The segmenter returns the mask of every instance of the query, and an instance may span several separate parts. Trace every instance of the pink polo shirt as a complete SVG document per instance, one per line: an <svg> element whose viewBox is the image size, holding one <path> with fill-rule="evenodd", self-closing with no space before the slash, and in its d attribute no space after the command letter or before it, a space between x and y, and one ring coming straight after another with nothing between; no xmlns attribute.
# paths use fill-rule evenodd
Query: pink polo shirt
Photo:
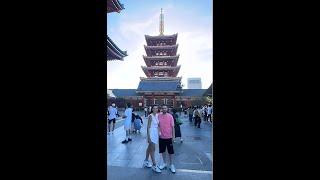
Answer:
<svg viewBox="0 0 320 180"><path fill-rule="evenodd" d="M172 138L172 131L174 127L174 120L171 114L168 113L164 114L160 113L158 116L159 122L159 128L161 133L160 136L161 139L168 139Z"/></svg>

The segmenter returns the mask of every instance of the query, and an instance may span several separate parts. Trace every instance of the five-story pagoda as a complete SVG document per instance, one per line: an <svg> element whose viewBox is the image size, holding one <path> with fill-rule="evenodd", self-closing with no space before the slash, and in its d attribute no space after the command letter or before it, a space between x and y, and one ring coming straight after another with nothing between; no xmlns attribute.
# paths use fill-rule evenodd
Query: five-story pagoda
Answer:
<svg viewBox="0 0 320 180"><path fill-rule="evenodd" d="M164 104L175 107L180 105L179 99L177 98L182 92L181 81L181 77L177 77L179 71L181 66L177 64L179 57L177 54L178 44L176 44L177 40L177 34L169 35L164 35L164 18L163 13L161 8L160 21L160 29L159 27L160 34L157 36L153 36L145 35L147 45L144 46L146 53L146 57L144 54L143 58L147 66L142 66L142 69L147 77L147 78L140 77L141 80L137 89L137 93L143 96L144 106L150 106L154 104Z"/></svg>

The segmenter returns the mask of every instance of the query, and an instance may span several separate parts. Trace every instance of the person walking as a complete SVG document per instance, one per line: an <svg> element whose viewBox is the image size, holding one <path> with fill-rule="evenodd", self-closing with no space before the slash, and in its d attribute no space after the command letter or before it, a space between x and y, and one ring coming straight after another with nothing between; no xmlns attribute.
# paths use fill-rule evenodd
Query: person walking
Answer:
<svg viewBox="0 0 320 180"><path fill-rule="evenodd" d="M171 111L174 121L175 126L174 124L175 134L175 138L179 137L180 139L181 144L183 141L181 134L181 130L180 125L182 124L178 124L181 122L178 122L178 119L179 117L176 110L174 109L171 110ZM175 142L175 141L176 140L172 141Z"/></svg>
<svg viewBox="0 0 320 180"><path fill-rule="evenodd" d="M192 123L193 115L193 110L191 106L188 108L189 119L190 123Z"/></svg>
<svg viewBox="0 0 320 180"><path fill-rule="evenodd" d="M175 137L174 120L172 115L168 113L167 112L168 109L166 105L162 105L162 113L158 115L159 121L160 136L159 141L159 153L161 154L162 160L162 164L159 166L160 170L161 170L167 167L166 160L166 149L169 155L169 164L170 164L169 168L173 174L177 171L176 170L173 164L173 157L174 153L173 144L173 140Z"/></svg>
<svg viewBox="0 0 320 180"><path fill-rule="evenodd" d="M117 109L115 105L115 103L111 103L113 104L108 108L108 134L110 134L111 121L113 123L113 127L112 130L111 134L112 132L112 135L115 127L116 117L119 116Z"/></svg>
<svg viewBox="0 0 320 180"><path fill-rule="evenodd" d="M159 128L158 130L159 125L159 121L157 111L158 113L158 106L154 105L153 107L152 105L152 113L148 116L147 135L147 139L148 147L146 151L146 156L143 164L144 166L145 167L152 168L152 170L158 173L162 172L161 171L160 168L156 165L155 158L155 145L159 143ZM150 163L148 159L151 155L152 165Z"/></svg>
<svg viewBox="0 0 320 180"><path fill-rule="evenodd" d="M129 103L127 103L127 107L124 113L123 119L124 118L125 118L124 123L124 129L126 133L126 139L123 141L121 142L124 144L130 142L128 141L132 141L130 133L131 125L132 117L132 113L133 109L131 108L131 104Z"/></svg>

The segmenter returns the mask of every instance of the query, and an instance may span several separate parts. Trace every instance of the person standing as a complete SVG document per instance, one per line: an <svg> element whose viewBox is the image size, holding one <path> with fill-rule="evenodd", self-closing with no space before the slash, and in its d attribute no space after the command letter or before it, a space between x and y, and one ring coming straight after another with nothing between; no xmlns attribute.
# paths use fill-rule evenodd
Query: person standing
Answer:
<svg viewBox="0 0 320 180"><path fill-rule="evenodd" d="M201 110L199 105L194 111L195 123L195 127L196 125L199 129L200 128L201 118Z"/></svg>
<svg viewBox="0 0 320 180"><path fill-rule="evenodd" d="M160 136L159 141L159 153L161 154L162 160L162 164L159 166L160 170L161 170L167 167L166 160L166 149L169 155L169 164L170 164L169 168L173 174L174 173L176 172L175 168L173 164L173 157L174 153L173 144L173 140L175 137L174 120L171 114L167 113L168 109L166 105L162 105L162 113L158 115L159 121Z"/></svg>
<svg viewBox="0 0 320 180"><path fill-rule="evenodd" d="M181 134L181 130L180 125L182 124L178 124L177 119L178 121L178 117L179 118L176 110L174 109L171 110L174 121L175 126L174 124L175 134L175 138L179 137L180 139L181 144L183 141ZM174 141L175 143L175 140Z"/></svg>
<svg viewBox="0 0 320 180"><path fill-rule="evenodd" d="M162 172L156 164L155 159L155 145L158 144L159 140L159 128L158 130L159 125L158 114L157 115L158 110L158 106L154 105L152 108L152 112L153 111L148 117L147 133L147 137L148 147L146 151L146 157L143 164L144 166L149 168L152 167L152 170L158 173ZM148 159L151 155L152 165L150 163Z"/></svg>
<svg viewBox="0 0 320 180"><path fill-rule="evenodd" d="M129 103L127 103L127 107L124 113L123 119L124 118L125 118L124 123L124 129L126 133L126 139L123 141L121 142L124 144L130 142L128 141L132 141L130 133L131 125L132 117L132 113L133 109L131 108L131 104Z"/></svg>
<svg viewBox="0 0 320 180"><path fill-rule="evenodd" d="M146 118L148 114L148 108L146 107L144 108L145 116Z"/></svg>
<svg viewBox="0 0 320 180"><path fill-rule="evenodd" d="M192 123L193 115L193 110L190 106L188 109L189 119L190 123Z"/></svg>
<svg viewBox="0 0 320 180"><path fill-rule="evenodd" d="M111 103L113 104L108 108L108 134L110 134L110 130L111 122L113 123L112 133L111 131L112 135L115 127L116 117L119 116L118 113L116 106L115 108L115 103Z"/></svg>

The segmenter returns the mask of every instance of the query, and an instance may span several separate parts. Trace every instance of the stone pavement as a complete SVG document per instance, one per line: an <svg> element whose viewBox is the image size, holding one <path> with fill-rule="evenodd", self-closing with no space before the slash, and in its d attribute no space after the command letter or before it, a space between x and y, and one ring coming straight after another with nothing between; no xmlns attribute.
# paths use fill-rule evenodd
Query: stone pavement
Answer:
<svg viewBox="0 0 320 180"><path fill-rule="evenodd" d="M200 179L207 180L212 179L212 127L210 123L204 122L201 123L201 129L196 128L193 124L190 124L187 118L183 114L182 119L185 123L181 125L181 133L184 140L181 144L178 140L174 145L174 163L177 170L175 174L173 174L168 170L163 170L162 173L158 174L149 169L142 166L147 146L146 139L146 130L147 120L143 117L144 124L141 131L141 134L133 134L133 140L125 145L120 142L125 139L125 132L122 126L114 130L114 134L108 135L107 140L107 176L108 180L136 179L145 180L153 179L180 180L180 179L187 180ZM158 146L157 145L155 154L156 158L156 162L159 162Z"/></svg>

